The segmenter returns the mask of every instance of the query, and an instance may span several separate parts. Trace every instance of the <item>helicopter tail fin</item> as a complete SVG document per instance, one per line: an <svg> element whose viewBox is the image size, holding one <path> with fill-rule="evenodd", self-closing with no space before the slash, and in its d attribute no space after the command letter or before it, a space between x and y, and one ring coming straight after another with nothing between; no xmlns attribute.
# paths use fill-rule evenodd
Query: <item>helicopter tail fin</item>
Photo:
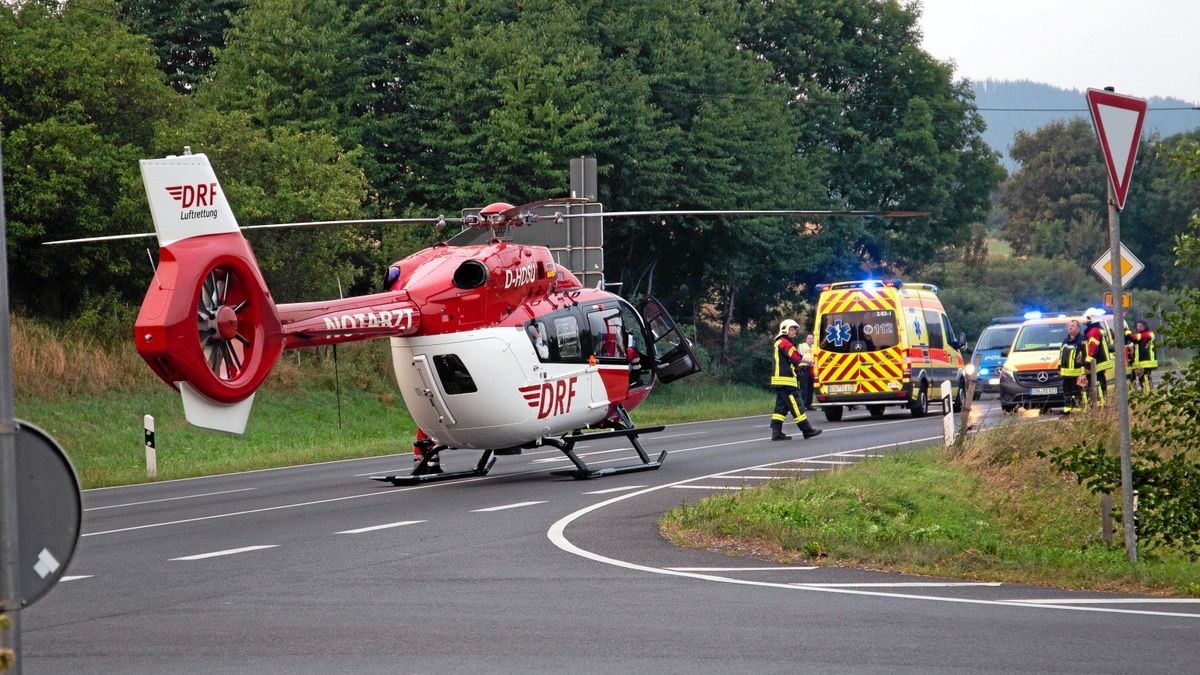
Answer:
<svg viewBox="0 0 1200 675"><path fill-rule="evenodd" d="M285 346L278 310L205 154L187 155L141 161L141 170L160 247L159 263L134 327L137 351L163 380L181 392L187 421L197 426L236 433L244 432L255 390L263 383Z"/></svg>

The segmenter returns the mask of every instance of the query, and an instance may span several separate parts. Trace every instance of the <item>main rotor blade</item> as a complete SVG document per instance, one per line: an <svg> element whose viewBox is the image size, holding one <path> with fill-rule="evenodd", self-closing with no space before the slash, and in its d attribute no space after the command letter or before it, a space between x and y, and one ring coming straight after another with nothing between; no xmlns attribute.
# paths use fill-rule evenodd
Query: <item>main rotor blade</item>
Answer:
<svg viewBox="0 0 1200 675"><path fill-rule="evenodd" d="M538 215L543 219L564 218L628 217L641 216L699 216L703 215L718 216L724 215L739 216L793 216L816 217L859 217L870 218L879 217L902 218L928 216L930 211L888 211L838 210L666 210L664 211L626 211L574 214Z"/></svg>
<svg viewBox="0 0 1200 675"><path fill-rule="evenodd" d="M449 223L462 224L463 218L448 218L440 217L383 219L361 219L301 222L295 223L266 224L242 226L240 230L275 229L335 225L363 224L367 225L400 224L442 224ZM42 242L44 245L56 245L86 243L154 237L155 233L144 233L124 234Z"/></svg>

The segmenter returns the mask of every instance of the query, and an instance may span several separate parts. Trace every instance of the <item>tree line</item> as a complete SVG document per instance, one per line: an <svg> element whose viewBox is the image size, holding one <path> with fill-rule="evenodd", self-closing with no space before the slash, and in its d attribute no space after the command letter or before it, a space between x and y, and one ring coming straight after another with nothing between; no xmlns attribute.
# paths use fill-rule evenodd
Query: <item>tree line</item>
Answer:
<svg viewBox="0 0 1200 675"><path fill-rule="evenodd" d="M968 241L970 223L983 219L1001 175L995 156L980 140L981 125L968 84L920 48L916 9L893 2L678 0L431 3L412 0L215 1L31 0L0 7L0 100L14 303L23 313L64 318L103 298L138 303L150 271L144 242L48 248L41 241L150 230L136 160L191 149L209 155L241 223L439 214L500 200L518 203L563 194L570 157L597 157L600 199L608 210L728 208L898 208L930 210L930 217L912 221L831 220L813 226L781 220L609 220L606 234L609 277L632 284L654 265L654 293L688 312L711 303L742 327L766 320L803 285L877 269L915 267L936 251ZM437 237L423 229L334 229L255 234L251 240L278 300L305 300L336 292L338 283L359 291L375 288L386 265Z"/></svg>
<svg viewBox="0 0 1200 675"><path fill-rule="evenodd" d="M878 0L613 0L444 3L383 0L185 0L170 4L145 0L27 1L0 5L0 101L13 305L22 313L54 319L139 304L150 274L147 240L51 248L45 241L152 230L136 160L181 152L184 146L209 155L241 224L436 215L497 201L521 203L564 193L570 157L597 157L600 199L608 210L775 208L922 209L931 216L912 220L606 219L606 263L609 279L644 292L647 283L686 322L717 325L723 336L759 334L780 317L801 316L817 282L875 274L936 281L960 294L970 332L1003 302L971 295L995 281L1028 283L1013 294L1055 293L1038 260L1090 263L1103 247L1103 170L1091 131L1082 122L1058 123L1016 138L1012 152L1022 165L1007 183L996 153L986 147L970 84L921 49L917 6ZM376 289L387 265L442 236L430 227L354 228L258 232L250 238L277 301L296 301ZM1165 159L1186 137L1144 142L1123 222L1126 240L1149 267L1137 283L1154 287L1194 282L1160 244L1181 231L1197 193ZM989 215L995 233L1008 239L1027 272L993 268L981 251ZM1096 291L1079 280L1074 298Z"/></svg>

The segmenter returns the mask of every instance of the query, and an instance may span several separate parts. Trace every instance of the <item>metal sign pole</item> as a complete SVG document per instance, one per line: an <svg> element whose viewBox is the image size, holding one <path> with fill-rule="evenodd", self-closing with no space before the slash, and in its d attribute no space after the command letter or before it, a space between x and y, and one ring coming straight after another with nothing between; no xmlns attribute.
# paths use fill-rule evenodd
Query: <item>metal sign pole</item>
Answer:
<svg viewBox="0 0 1200 675"><path fill-rule="evenodd" d="M1115 386L1120 455L1124 532L1127 555L1130 561L1136 562L1138 557L1134 512L1128 400L1128 387L1126 377L1124 325L1124 310L1120 301L1123 290L1119 212L1113 187L1110 181L1108 188L1108 212L1111 247L1112 285L1114 301L1113 306L1115 352L1113 356L1115 363Z"/></svg>
<svg viewBox="0 0 1200 675"><path fill-rule="evenodd" d="M2 143L3 130L0 125L0 611L8 612L12 627L0 633L0 645L11 649L15 658L10 670L11 675L21 675L19 592L19 568L16 447L12 385L6 230L4 199Z"/></svg>

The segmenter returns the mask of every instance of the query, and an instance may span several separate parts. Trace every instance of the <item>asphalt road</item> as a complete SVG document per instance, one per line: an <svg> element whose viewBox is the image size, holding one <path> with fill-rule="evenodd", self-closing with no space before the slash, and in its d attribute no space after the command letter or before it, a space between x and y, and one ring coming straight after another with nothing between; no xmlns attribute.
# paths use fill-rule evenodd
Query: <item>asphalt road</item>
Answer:
<svg viewBox="0 0 1200 675"><path fill-rule="evenodd" d="M649 452L671 451L662 469L581 482L549 474L570 464L552 448L501 458L489 476L407 488L372 482L366 476L412 468L407 454L85 492L84 528L79 548L63 582L22 615L24 673L106 673L666 672L1072 672L1076 673L1195 672L1200 655L1200 602L1077 592L1004 584L978 584L851 569L792 567L674 547L657 534L656 518L673 505L784 475L801 475L941 441L941 417L918 419L896 412L877 420L853 411L838 425L813 417L827 432L816 439L770 442L766 416L672 426L642 439ZM630 461L615 438L576 447L597 468ZM460 451L444 460L453 468L473 466L475 454Z"/></svg>

